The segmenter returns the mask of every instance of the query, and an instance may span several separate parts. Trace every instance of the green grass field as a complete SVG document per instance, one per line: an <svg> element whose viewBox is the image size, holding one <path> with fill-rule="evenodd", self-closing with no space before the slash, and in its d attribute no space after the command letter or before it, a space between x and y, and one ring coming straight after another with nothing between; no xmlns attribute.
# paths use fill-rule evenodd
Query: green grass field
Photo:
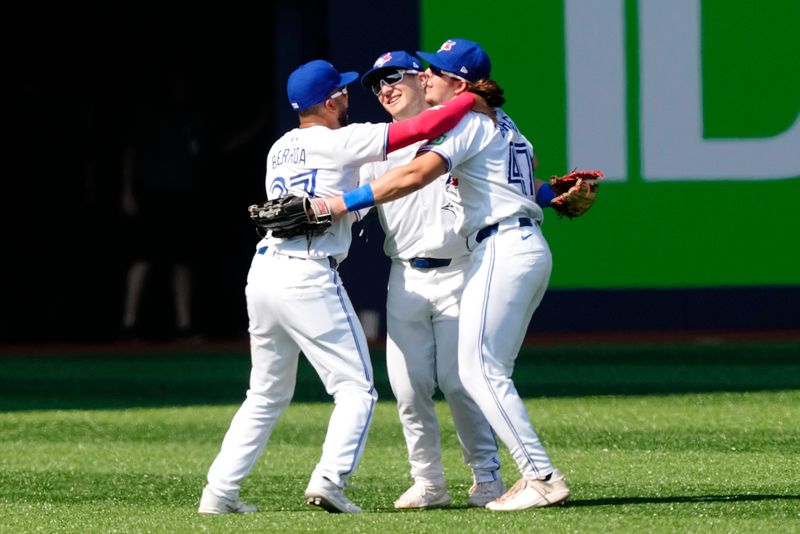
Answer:
<svg viewBox="0 0 800 534"><path fill-rule="evenodd" d="M410 484L405 448L378 351L373 354L382 401L378 406L363 461L347 493L367 512L359 516L332 515L305 506L302 492L318 457L332 405L321 401L321 390L309 366L301 366L297 398L279 423L267 450L242 489L242 498L259 506L263 512L241 516L199 517L196 507L207 469L244 392L248 369L246 349L113 353L83 352L38 354L4 353L0 389L0 532L457 532L750 532L800 532L800 346L796 342L756 345L611 346L527 348L516 372L532 418L555 464L565 472L574 495L565 507L502 514L464 508L471 475L462 462L446 404L438 403L443 430L444 457L453 507L427 512L395 512L391 503ZM510 485L518 477L506 450L502 452L504 480Z"/></svg>

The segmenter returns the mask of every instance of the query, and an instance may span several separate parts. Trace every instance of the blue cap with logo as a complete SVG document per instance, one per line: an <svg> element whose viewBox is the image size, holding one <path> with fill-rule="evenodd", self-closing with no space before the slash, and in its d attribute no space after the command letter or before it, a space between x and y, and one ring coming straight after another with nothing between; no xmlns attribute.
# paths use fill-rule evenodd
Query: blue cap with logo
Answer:
<svg viewBox="0 0 800 534"><path fill-rule="evenodd" d="M397 69L420 71L422 70L422 62L414 56L404 51L393 51L383 54L374 62L373 67L362 76L361 83L365 88L369 88L373 80L384 71L399 70Z"/></svg>
<svg viewBox="0 0 800 534"><path fill-rule="evenodd" d="M435 53L417 52L420 56L434 66L446 72L454 74L473 83L490 77L491 69L491 62L488 56L478 43L464 39L454 38L445 41Z"/></svg>
<svg viewBox="0 0 800 534"><path fill-rule="evenodd" d="M346 86L358 78L358 72L349 72L339 73L331 63L323 60L314 60L300 66L290 74L287 84L287 93L291 107L296 111L300 111L325 101L337 88Z"/></svg>

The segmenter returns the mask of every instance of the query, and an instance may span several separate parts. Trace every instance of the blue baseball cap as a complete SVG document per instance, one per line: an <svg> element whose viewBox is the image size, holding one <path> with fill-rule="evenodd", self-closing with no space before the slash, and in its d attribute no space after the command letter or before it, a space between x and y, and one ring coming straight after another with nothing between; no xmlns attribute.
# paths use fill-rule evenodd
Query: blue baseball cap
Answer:
<svg viewBox="0 0 800 534"><path fill-rule="evenodd" d="M345 86L357 79L359 75L355 72L349 72L339 73L331 63L323 60L314 60L300 66L290 74L287 83L287 93L291 107L296 111L301 111L326 100L331 93L337 88Z"/></svg>
<svg viewBox="0 0 800 534"><path fill-rule="evenodd" d="M446 72L454 74L473 83L490 77L491 69L491 62L488 56L478 43L463 39L453 38L445 41L435 53L416 52L433 66Z"/></svg>
<svg viewBox="0 0 800 534"><path fill-rule="evenodd" d="M384 71L395 71L399 69L421 71L422 69L422 63L420 59L401 50L388 52L377 58L373 65L373 67L364 74L361 79L361 83L365 88L369 88L372 82L377 77Z"/></svg>

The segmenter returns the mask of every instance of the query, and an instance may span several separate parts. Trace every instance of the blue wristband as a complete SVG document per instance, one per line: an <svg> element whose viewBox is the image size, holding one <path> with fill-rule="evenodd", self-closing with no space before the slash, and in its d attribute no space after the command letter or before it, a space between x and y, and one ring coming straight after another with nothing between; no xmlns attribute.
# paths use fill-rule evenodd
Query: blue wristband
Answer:
<svg viewBox="0 0 800 534"><path fill-rule="evenodd" d="M536 194L536 201L539 206L543 208L549 207L551 205L551 201L558 196L552 189L550 186L550 184L545 182L541 185Z"/></svg>
<svg viewBox="0 0 800 534"><path fill-rule="evenodd" d="M349 212L356 211L365 208L375 206L374 195L370 184L365 184L343 195L343 200Z"/></svg>

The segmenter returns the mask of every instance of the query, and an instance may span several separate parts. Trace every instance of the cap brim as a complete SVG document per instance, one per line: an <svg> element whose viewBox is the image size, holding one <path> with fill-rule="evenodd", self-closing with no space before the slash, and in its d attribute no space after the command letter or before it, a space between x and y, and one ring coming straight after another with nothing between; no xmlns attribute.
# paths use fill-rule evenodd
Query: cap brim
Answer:
<svg viewBox="0 0 800 534"><path fill-rule="evenodd" d="M361 85L365 88L369 89L372 80L378 77L382 72L396 71L404 68L403 67L395 66L388 66L386 67L379 67L371 69L364 74L361 79Z"/></svg>
<svg viewBox="0 0 800 534"><path fill-rule="evenodd" d="M447 70L446 66L439 62L438 54L419 51L417 51L417 55L430 64L443 70Z"/></svg>
<svg viewBox="0 0 800 534"><path fill-rule="evenodd" d="M359 75L358 73L353 71L348 71L350 72L345 72L340 74L341 78L340 85L338 86L342 87L348 85L357 79L358 79Z"/></svg>

